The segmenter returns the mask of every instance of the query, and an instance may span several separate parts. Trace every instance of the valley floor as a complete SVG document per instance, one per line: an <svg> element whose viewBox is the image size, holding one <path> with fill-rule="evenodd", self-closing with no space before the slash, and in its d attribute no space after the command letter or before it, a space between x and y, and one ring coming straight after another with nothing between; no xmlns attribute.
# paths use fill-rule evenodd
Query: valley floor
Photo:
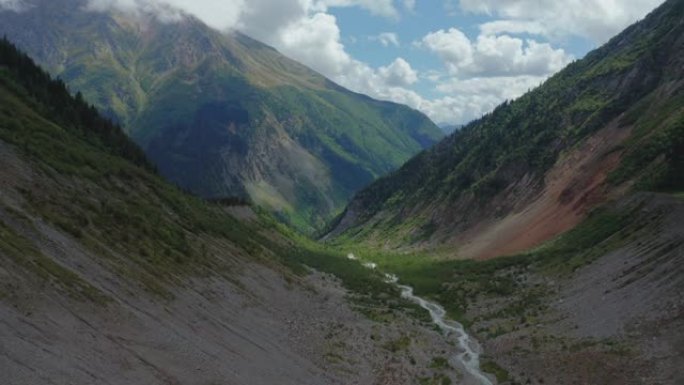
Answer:
<svg viewBox="0 0 684 385"><path fill-rule="evenodd" d="M374 293L383 301L363 301L346 280L359 277L336 267L321 270L339 273L341 280L319 272L296 274L277 259L256 256L258 250L208 233L192 234L196 257L210 269L183 274L164 259L155 262L169 277L157 282L153 276L136 276L134 260L108 242L96 242L68 224L54 225L31 209L30 198L39 203L42 192L65 203L71 192L58 190L69 181L24 161L10 146L0 143L0 181L5 187L0 192L0 367L6 384L281 384L402 384L439 385L465 383L464 375L447 362L455 347L429 321L385 292ZM684 199L675 195L639 194L615 203L551 245L522 256L480 262L431 260L359 253L362 258L376 259L382 270L399 274L403 282L415 287L418 295L440 302L455 318L463 321L484 346L483 370L497 375L499 384L611 384L678 385L684 382L684 263ZM90 210L88 227L118 231L119 222L100 228L99 206L86 203L79 210ZM224 211L242 223L259 220L249 208ZM76 185L96 198L99 188L81 179ZM107 200L130 199L126 187L121 194L108 190ZM154 285L173 282L162 289Z"/></svg>

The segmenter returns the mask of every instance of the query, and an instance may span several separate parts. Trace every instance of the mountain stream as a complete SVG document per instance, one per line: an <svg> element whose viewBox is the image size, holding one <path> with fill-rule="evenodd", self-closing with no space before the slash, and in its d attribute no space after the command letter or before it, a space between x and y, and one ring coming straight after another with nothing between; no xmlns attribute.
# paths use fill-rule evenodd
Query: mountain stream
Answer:
<svg viewBox="0 0 684 385"><path fill-rule="evenodd" d="M492 381L484 374L480 368L480 360L481 348L477 342L468 335L463 326L459 323L446 318L446 311L441 305L424 299L415 295L412 287L405 285L399 284L399 279L396 275L385 274L386 281L395 285L401 290L402 297L411 301L417 304L429 312L433 322L445 333L447 337L455 336L458 350L450 360L451 364L463 368L480 385L494 385ZM377 264L370 262L366 262L362 265L370 269L377 269ZM354 254L349 254L348 258L352 260L358 260Z"/></svg>

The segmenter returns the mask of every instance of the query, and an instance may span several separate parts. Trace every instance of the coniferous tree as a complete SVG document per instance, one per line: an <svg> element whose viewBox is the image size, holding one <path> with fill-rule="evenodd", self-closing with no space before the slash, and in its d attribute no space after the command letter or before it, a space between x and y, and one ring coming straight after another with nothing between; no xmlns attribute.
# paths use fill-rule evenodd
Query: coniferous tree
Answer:
<svg viewBox="0 0 684 385"><path fill-rule="evenodd" d="M0 41L0 70L9 71L13 76L28 92L28 96L36 101L37 105L50 106L48 111L41 111L48 114L57 124L79 131L83 139L102 148L115 155L121 156L149 170L157 172L155 167L151 165L143 151L125 134L121 128L110 120L101 116L95 107L86 102L81 91L72 96L64 82L59 79L52 79L50 75L39 67L30 57L22 52L4 36Z"/></svg>

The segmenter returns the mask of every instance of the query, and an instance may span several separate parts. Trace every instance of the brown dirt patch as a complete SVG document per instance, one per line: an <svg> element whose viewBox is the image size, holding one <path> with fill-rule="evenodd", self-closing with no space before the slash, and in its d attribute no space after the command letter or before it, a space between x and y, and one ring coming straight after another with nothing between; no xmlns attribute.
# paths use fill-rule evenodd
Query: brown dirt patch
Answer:
<svg viewBox="0 0 684 385"><path fill-rule="evenodd" d="M618 196L623 189L612 188L606 184L607 177L619 164L621 156L620 145L631 135L631 128L620 127L616 124L612 124L598 132L573 149L565 153L548 173L545 179L545 188L540 196L522 209L499 220L483 223L469 230L459 237L457 243L461 245L458 256L468 258L487 259L503 255L509 255L533 248L569 230L581 222L590 210L613 196Z"/></svg>

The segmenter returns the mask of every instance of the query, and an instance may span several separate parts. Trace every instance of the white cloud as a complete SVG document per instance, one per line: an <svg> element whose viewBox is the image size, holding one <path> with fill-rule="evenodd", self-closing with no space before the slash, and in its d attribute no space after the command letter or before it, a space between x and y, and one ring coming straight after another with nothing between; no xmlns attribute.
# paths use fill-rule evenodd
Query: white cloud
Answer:
<svg viewBox="0 0 684 385"><path fill-rule="evenodd" d="M497 100L496 104L490 106L490 108L504 101L513 99L541 84L548 76L538 76L526 75L524 76L509 76L495 77L475 78L463 80L453 78L443 83L437 85L437 89L442 92L448 94L463 94L470 93L481 96L488 95Z"/></svg>
<svg viewBox="0 0 684 385"><path fill-rule="evenodd" d="M428 34L416 45L424 48L440 57L444 64L444 72L430 71L424 75L426 80L432 82L435 88L442 96L434 99L422 101L418 107L439 123L464 123L480 117L504 101L514 99L540 84L551 75L566 66L573 58L562 49L554 48L549 44L530 39L525 40L505 34L497 34L501 30L514 29L510 25L505 28L495 25L481 26L481 34L472 40L458 29L440 30ZM532 25L515 27L519 33L531 29Z"/></svg>
<svg viewBox="0 0 684 385"><path fill-rule="evenodd" d="M439 55L444 62L456 67L467 67L472 65L473 55L473 46L469 38L462 32L455 27L447 31L441 30L429 34L424 37L422 41L423 45L433 52Z"/></svg>
<svg viewBox="0 0 684 385"><path fill-rule="evenodd" d="M542 35L548 35L549 33L546 27L537 21L515 20L497 20L484 23L479 26L480 30L483 35L497 35L502 33L519 34Z"/></svg>
<svg viewBox="0 0 684 385"><path fill-rule="evenodd" d="M447 76L441 76L437 85L437 90L441 92L442 96L428 100L411 91L402 89L409 92L399 92L395 89L394 94L390 94L394 99L424 112L439 124L464 124L482 116L506 100L512 100L541 84L547 78L543 76L523 76L475 78L464 80Z"/></svg>
<svg viewBox="0 0 684 385"><path fill-rule="evenodd" d="M393 0L318 0L314 2L313 7L316 11L327 11L327 7L342 7L357 6L365 9L376 15L393 18L399 18L399 13L393 4Z"/></svg>
<svg viewBox="0 0 684 385"><path fill-rule="evenodd" d="M378 73L387 85L392 86L400 86L404 87L412 85L418 81L418 76L415 70L402 58L398 58L388 66L379 68Z"/></svg>
<svg viewBox="0 0 684 385"><path fill-rule="evenodd" d="M236 26L247 9L245 0L232 0L228 2L213 0L198 1L190 0L88 0L87 8L96 11L104 11L112 9L130 13L153 13L163 21L172 21L180 19L184 13L192 15L200 19L208 25L219 30L226 30Z"/></svg>
<svg viewBox="0 0 684 385"><path fill-rule="evenodd" d="M28 6L23 0L0 0L0 10L8 10L17 12L25 10Z"/></svg>
<svg viewBox="0 0 684 385"><path fill-rule="evenodd" d="M337 25L335 17L326 13L317 13L309 17L304 17L290 24L275 36L270 36L267 41L276 46L285 54L312 67L316 70L328 76L333 77L345 71L353 61L346 51L340 40L340 31Z"/></svg>
<svg viewBox="0 0 684 385"><path fill-rule="evenodd" d="M392 45L396 47L400 46L399 38L396 33L388 32L384 32L376 36L371 36L370 39L372 41L376 41L386 47Z"/></svg>
<svg viewBox="0 0 684 385"><path fill-rule="evenodd" d="M240 10L238 21L229 27L241 30L253 37L260 40L269 40L274 35L278 33L290 25L303 20L312 14L310 10L312 6L309 1L303 0L230 0L234 4L243 4ZM199 0L188 0L191 1L201 1Z"/></svg>
<svg viewBox="0 0 684 385"><path fill-rule="evenodd" d="M519 33L521 23L530 23L536 25L534 32L553 38L572 36L581 36L590 39L597 44L601 44L643 16L648 12L664 2L664 0L567 0L563 1L553 0L460 0L460 8L465 11L497 17L502 19L495 29L497 33L504 32Z"/></svg>
<svg viewBox="0 0 684 385"><path fill-rule="evenodd" d="M495 35L481 34L475 41L471 41L464 33L457 29L453 28L447 31L441 30L428 34L422 40L422 45L442 58L450 73L465 78L477 76L501 76L528 75L543 76L560 70L572 60L572 56L565 53L564 49L555 49L547 43L540 43L532 39L524 40L506 35Z"/></svg>

